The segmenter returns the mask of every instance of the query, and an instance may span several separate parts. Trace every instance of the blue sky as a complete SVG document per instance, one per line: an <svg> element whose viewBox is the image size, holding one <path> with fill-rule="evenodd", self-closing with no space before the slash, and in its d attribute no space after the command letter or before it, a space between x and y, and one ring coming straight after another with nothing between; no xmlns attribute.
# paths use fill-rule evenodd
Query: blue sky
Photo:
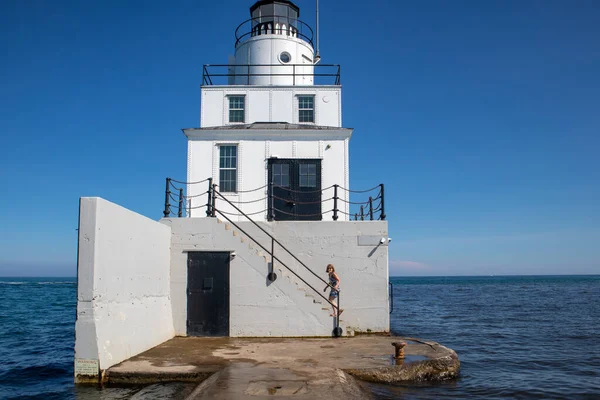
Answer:
<svg viewBox="0 0 600 400"><path fill-rule="evenodd" d="M389 258L392 275L551 274L600 273L600 23L600 3L593 1L343 1L321 0L321 51L323 62L342 64L344 126L356 128L351 143L351 187L365 188L384 181L392 242ZM233 52L233 31L247 16L252 1L205 2L195 1L81 1L7 0L0 14L0 131L2 142L0 149L0 275L75 275L78 202L80 196L100 196L158 220L161 215L165 177L185 178L186 140L179 128L199 126L199 89L203 63L223 64ZM298 0L303 20L314 26L314 1Z"/></svg>

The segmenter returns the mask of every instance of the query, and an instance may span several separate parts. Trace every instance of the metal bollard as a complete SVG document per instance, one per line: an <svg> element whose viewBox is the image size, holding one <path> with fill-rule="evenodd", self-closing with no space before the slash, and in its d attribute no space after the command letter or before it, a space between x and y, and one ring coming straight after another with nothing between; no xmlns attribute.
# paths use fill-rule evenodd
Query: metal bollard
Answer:
<svg viewBox="0 0 600 400"><path fill-rule="evenodd" d="M392 345L393 346L395 347L395 358L398 359L403 359L405 358L404 353L404 348L406 345L406 343L404 342L393 342Z"/></svg>

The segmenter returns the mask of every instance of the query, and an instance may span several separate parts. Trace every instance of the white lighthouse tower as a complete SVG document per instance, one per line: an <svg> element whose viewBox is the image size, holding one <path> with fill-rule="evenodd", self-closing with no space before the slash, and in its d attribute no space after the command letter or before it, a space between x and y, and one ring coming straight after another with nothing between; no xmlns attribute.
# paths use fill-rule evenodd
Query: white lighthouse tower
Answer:
<svg viewBox="0 0 600 400"><path fill-rule="evenodd" d="M342 128L341 91L339 66L319 64L315 56L313 30L300 19L300 9L289 0L261 0L250 7L250 19L240 24L235 33L235 54L226 65L205 65L201 93L201 127L182 130L188 138L188 182L196 182L211 178L218 191L242 211L256 220L349 220L348 193L338 188L347 188L349 180L349 162L348 145L353 129ZM204 185L187 185L187 216L206 217L205 207L209 199ZM240 219L239 210L221 205L222 210L235 219ZM333 197L341 200L334 204Z"/></svg>
<svg viewBox="0 0 600 400"><path fill-rule="evenodd" d="M235 77L231 82L238 85L300 85L313 84L314 56L312 30L298 19L300 11L298 7L289 1L260 1L250 8L251 19L240 25L236 33ZM297 81L294 77L295 70L298 74ZM251 72L249 77L246 72Z"/></svg>

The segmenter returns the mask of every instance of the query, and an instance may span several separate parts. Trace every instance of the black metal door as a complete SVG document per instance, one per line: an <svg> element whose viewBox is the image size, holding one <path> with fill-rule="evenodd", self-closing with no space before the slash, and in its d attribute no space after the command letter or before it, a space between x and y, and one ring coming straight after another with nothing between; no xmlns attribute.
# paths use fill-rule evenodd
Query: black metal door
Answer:
<svg viewBox="0 0 600 400"><path fill-rule="evenodd" d="M285 159L269 159L269 182L272 183L272 192L270 195L272 198L269 215L278 221L295 220L295 201L292 190L291 175L294 169L293 160Z"/></svg>
<svg viewBox="0 0 600 400"><path fill-rule="evenodd" d="M187 335L192 336L229 336L229 268L230 252L189 252L188 257L187 315Z"/></svg>
<svg viewBox="0 0 600 400"><path fill-rule="evenodd" d="M305 220L309 221L322 220L321 207L321 160L295 160L296 166L293 177L293 186L296 203L296 220Z"/></svg>
<svg viewBox="0 0 600 400"><path fill-rule="evenodd" d="M306 160L292 159L270 159L268 164L269 168L268 174L270 181L273 185L272 189L269 215L278 221L291 220L322 220L321 207L321 160L317 159Z"/></svg>

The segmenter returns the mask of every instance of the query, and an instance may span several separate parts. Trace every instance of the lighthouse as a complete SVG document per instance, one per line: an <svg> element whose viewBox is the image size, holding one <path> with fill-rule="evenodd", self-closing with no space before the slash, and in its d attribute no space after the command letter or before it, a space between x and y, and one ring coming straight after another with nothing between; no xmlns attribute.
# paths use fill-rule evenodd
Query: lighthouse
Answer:
<svg viewBox="0 0 600 400"><path fill-rule="evenodd" d="M98 382L110 367L177 336L258 337L337 337L365 333L389 333L392 302L390 292L388 253L389 238L384 203L384 184L377 183L371 188L349 188L349 141L354 130L342 126L340 66L321 62L312 28L301 20L300 7L287 0L260 0L250 7L250 17L235 28L234 54L226 64L204 65L201 90L200 127L183 129L187 142L187 180L166 179L164 216L156 221L97 197L81 197L79 213L78 272L78 296L75 355L75 382ZM333 264L339 280L333 283L327 272Z"/></svg>
<svg viewBox="0 0 600 400"><path fill-rule="evenodd" d="M290 221L349 220L348 193L341 189L349 187L349 143L353 130L342 126L342 91L339 65L321 64L315 49L316 38L313 29L301 19L300 7L288 0L263 0L251 5L249 19L241 23L235 31L234 53L227 64L204 65L201 91L200 128L182 129L188 140L187 182L192 183L210 179L220 193L236 207L225 206L224 212L237 220L243 219L241 212L259 221ZM188 184L186 200L187 216L206 217L202 208L211 201L204 185ZM340 200L334 204L334 196Z"/></svg>

